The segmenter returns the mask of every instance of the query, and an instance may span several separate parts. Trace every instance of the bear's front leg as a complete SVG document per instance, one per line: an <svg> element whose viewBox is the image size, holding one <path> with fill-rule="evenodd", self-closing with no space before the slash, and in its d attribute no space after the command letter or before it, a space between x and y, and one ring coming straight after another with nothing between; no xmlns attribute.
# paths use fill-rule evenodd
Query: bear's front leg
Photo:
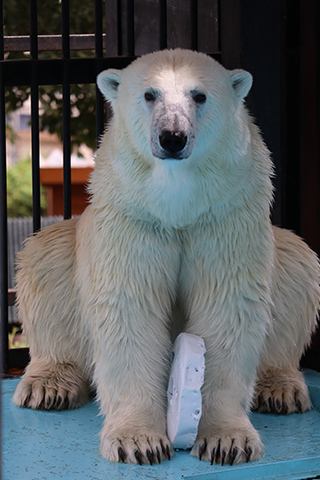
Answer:
<svg viewBox="0 0 320 480"><path fill-rule="evenodd" d="M180 276L186 279L184 286L186 310L188 317L187 332L203 337L207 351L205 357L206 364L204 384L202 388L203 408L196 441L191 454L212 463L239 463L259 459L263 451L263 446L258 433L249 420L248 413L250 409L256 376L256 370L265 336L267 326L271 317L270 284L270 263L261 253L262 263L253 265L251 256L260 259L254 252L254 236L250 247L239 251L240 241L236 237L238 252L233 244L225 244L224 239L218 237L218 228L215 235L206 239L207 245L211 246L210 255L204 256L206 244L204 240L188 251Z"/></svg>
<svg viewBox="0 0 320 480"><path fill-rule="evenodd" d="M179 268L179 256L175 242L165 241L150 229L142 231L135 227L134 223L127 220L122 222L121 227L109 229L104 235L109 242L105 250L95 262L95 270L91 273L90 284L91 291L88 315L93 327L94 359L95 368L94 379L101 408L101 413L106 417L101 434L100 452L106 459L117 462L136 463L159 463L164 459L170 459L174 452L166 435L166 392L170 362L171 345L169 331L169 325L172 302L174 298L177 273Z"/></svg>
<svg viewBox="0 0 320 480"><path fill-rule="evenodd" d="M248 417L253 391L255 376L255 366L258 360L258 353L257 344L261 342L259 332L250 332L246 329L241 329L241 325L232 325L227 321L223 327L216 324L216 333L214 337L199 331L196 327L196 323L188 328L188 332L200 335L204 338L207 350L204 386L202 388L203 408L196 441L190 455L196 456L201 460L205 460L214 463L240 463L259 459L263 451L263 446L258 433L254 428Z"/></svg>
<svg viewBox="0 0 320 480"><path fill-rule="evenodd" d="M149 317L149 323L138 322L132 307L132 321L135 325L129 326L119 325L115 326L114 338L99 346L100 351L96 353L95 381L101 406L101 411L105 416L104 426L101 432L100 454L109 461L140 464L145 463L160 463L164 459L170 459L173 454L172 447L166 435L166 425L165 396L170 347L168 335L154 323L160 319Z"/></svg>

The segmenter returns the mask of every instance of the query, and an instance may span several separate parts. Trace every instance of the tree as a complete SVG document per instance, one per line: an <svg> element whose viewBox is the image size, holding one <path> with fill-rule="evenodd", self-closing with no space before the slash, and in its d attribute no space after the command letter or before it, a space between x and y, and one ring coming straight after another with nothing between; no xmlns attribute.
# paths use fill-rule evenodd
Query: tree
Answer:
<svg viewBox="0 0 320 480"><path fill-rule="evenodd" d="M95 85L91 84L84 85L71 85L71 143L72 149L77 149L83 142L92 149L96 149L96 130L92 127L95 123ZM62 139L63 130L62 123L62 101L61 86L53 85L39 86L39 97L43 108L40 118L40 131L47 130L51 133L56 133ZM4 35L27 35L29 31L29 17L25 14L29 9L29 0L12 0L4 2ZM61 4L59 0L41 0L38 4L38 35L61 34ZM80 9L78 0L70 0L70 33L94 33L94 1L82 2ZM30 96L31 88L24 86L16 86L6 90L6 109L8 113L21 107ZM56 58L61 57L61 52L39 52L39 58ZM11 52L5 57L10 59L17 58L29 58L29 53L17 52ZM74 57L84 56L84 52L78 51L71 53ZM94 51L86 51L85 56L94 56Z"/></svg>
<svg viewBox="0 0 320 480"><path fill-rule="evenodd" d="M32 216L32 175L31 171L30 158L24 160L19 162L7 170L8 202L8 217L25 217ZM45 214L46 200L44 188L41 188L41 208L42 214Z"/></svg>

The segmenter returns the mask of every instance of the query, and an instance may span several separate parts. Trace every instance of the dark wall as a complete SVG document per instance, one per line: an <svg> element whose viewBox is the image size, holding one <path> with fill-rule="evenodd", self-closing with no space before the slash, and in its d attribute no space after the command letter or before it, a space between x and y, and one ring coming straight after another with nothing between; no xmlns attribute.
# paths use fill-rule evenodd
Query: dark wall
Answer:
<svg viewBox="0 0 320 480"><path fill-rule="evenodd" d="M247 104L262 132L263 137L271 153L275 166L276 175L274 179L275 195L272 218L275 224L282 226L285 222L285 211L286 199L283 195L285 172L285 165L283 159L283 135L285 131L285 125L283 121L285 94L285 66L283 62L285 58L286 21L285 2L280 0L262 0L258 2L254 0L221 0L221 47L222 63L228 68L243 68L249 71L253 76L253 87L247 98ZM291 5L296 1L292 0Z"/></svg>

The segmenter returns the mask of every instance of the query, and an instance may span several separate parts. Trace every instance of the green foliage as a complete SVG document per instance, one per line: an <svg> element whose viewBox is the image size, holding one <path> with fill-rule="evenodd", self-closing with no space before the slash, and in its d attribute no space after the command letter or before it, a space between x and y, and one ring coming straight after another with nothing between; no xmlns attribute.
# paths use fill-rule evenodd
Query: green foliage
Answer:
<svg viewBox="0 0 320 480"><path fill-rule="evenodd" d="M92 149L96 149L96 136L95 85L88 84L84 85L71 85L71 149L77 148L82 142ZM39 97L43 108L40 119L40 131L47 130L51 133L56 133L61 140L63 140L63 126L62 87L55 85L39 86ZM12 0L4 2L4 35L29 35L29 16L24 13L29 11L29 0ZM38 5L38 35L44 35L61 34L61 2L57 0L42 0ZM78 0L70 0L70 33L94 33L94 0L79 4ZM5 94L6 108L7 112L18 110L29 97L31 92L30 86L16 86L6 90ZM39 52L39 58L61 58L61 51L57 52ZM12 59L23 58L28 59L30 53L12 52L5 58ZM72 53L72 57L94 56L94 51L77 51Z"/></svg>
<svg viewBox="0 0 320 480"><path fill-rule="evenodd" d="M24 348L29 347L29 344L26 338L20 333L21 331L19 327L14 326L12 329L12 332L8 334L9 348L10 349L20 348Z"/></svg>
<svg viewBox="0 0 320 480"><path fill-rule="evenodd" d="M8 206L8 217L23 217L32 216L32 177L30 159L27 159L19 162L7 170L7 188L8 194L7 198ZM45 214L45 209L46 201L44 189L41 189L41 206L42 214Z"/></svg>

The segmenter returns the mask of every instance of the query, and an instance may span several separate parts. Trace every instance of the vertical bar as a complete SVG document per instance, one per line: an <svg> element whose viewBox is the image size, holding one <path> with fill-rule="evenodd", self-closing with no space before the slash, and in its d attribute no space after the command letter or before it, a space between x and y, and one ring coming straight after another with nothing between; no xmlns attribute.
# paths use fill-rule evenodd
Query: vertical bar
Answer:
<svg viewBox="0 0 320 480"><path fill-rule="evenodd" d="M191 0L190 7L191 38L191 49L194 50L198 50L198 0Z"/></svg>
<svg viewBox="0 0 320 480"><path fill-rule="evenodd" d="M159 13L160 31L160 49L166 49L167 47L167 4L166 0L160 0L160 4L159 5L160 9Z"/></svg>
<svg viewBox="0 0 320 480"><path fill-rule="evenodd" d="M70 102L70 79L69 70L70 48L69 12L69 0L62 0L62 57L64 62L63 69L63 183L64 205L64 218L67 219L71 218L71 158L70 135L70 117L71 113Z"/></svg>
<svg viewBox="0 0 320 480"><path fill-rule="evenodd" d="M300 46L300 0L284 0L281 2L282 20L281 19L283 36L282 40L281 85L281 123L281 137L281 225L285 228L291 229L301 235L301 206L300 175L300 128L299 124L300 106L300 60L299 56ZM266 137L265 129L263 129L265 137Z"/></svg>
<svg viewBox="0 0 320 480"><path fill-rule="evenodd" d="M100 0L95 0L95 49L96 57L98 58L102 58L103 56L103 51L102 20L102 1Z"/></svg>
<svg viewBox="0 0 320 480"><path fill-rule="evenodd" d="M98 60L97 63L97 73L101 73L100 72L102 68L99 60L103 58L103 40L102 17L102 0L95 0L95 53ZM96 86L96 117L97 139L97 146L99 145L99 141L104 129L104 105L103 98L98 88Z"/></svg>
<svg viewBox="0 0 320 480"><path fill-rule="evenodd" d="M33 228L34 232L38 231L41 226L40 193L40 164L39 159L40 155L39 142L39 100L38 77L38 67L37 63L38 57L38 40L37 17L37 0L30 0L30 57L32 62L31 85L31 145L32 167L32 184L33 206Z"/></svg>
<svg viewBox="0 0 320 480"><path fill-rule="evenodd" d="M127 51L129 56L134 56L135 52L135 48L134 29L134 4L133 0L127 0Z"/></svg>
<svg viewBox="0 0 320 480"><path fill-rule="evenodd" d="M117 54L120 56L126 54L125 49L126 42L125 41L126 30L122 27L125 23L123 19L123 18L126 13L126 9L123 4L123 0L117 0Z"/></svg>
<svg viewBox="0 0 320 480"><path fill-rule="evenodd" d="M0 163L0 188L1 192L0 197L0 265L1 272L0 285L0 293L1 297L0 306L1 330L1 355L0 362L1 374L8 372L8 264L7 226L7 191L6 168L6 133L5 110L4 72L4 64L0 62ZM0 60L4 60L3 37L3 5L1 0L0 6L1 28L0 34L1 40Z"/></svg>
<svg viewBox="0 0 320 480"><path fill-rule="evenodd" d="M7 244L7 192L6 169L6 136L5 113L5 102L4 79L3 65L4 53L3 28L3 2L0 0L0 93L0 329L0 387L0 441L2 446L2 380L1 382L2 375L8 371L8 267ZM0 447L0 478L2 478L2 450Z"/></svg>

